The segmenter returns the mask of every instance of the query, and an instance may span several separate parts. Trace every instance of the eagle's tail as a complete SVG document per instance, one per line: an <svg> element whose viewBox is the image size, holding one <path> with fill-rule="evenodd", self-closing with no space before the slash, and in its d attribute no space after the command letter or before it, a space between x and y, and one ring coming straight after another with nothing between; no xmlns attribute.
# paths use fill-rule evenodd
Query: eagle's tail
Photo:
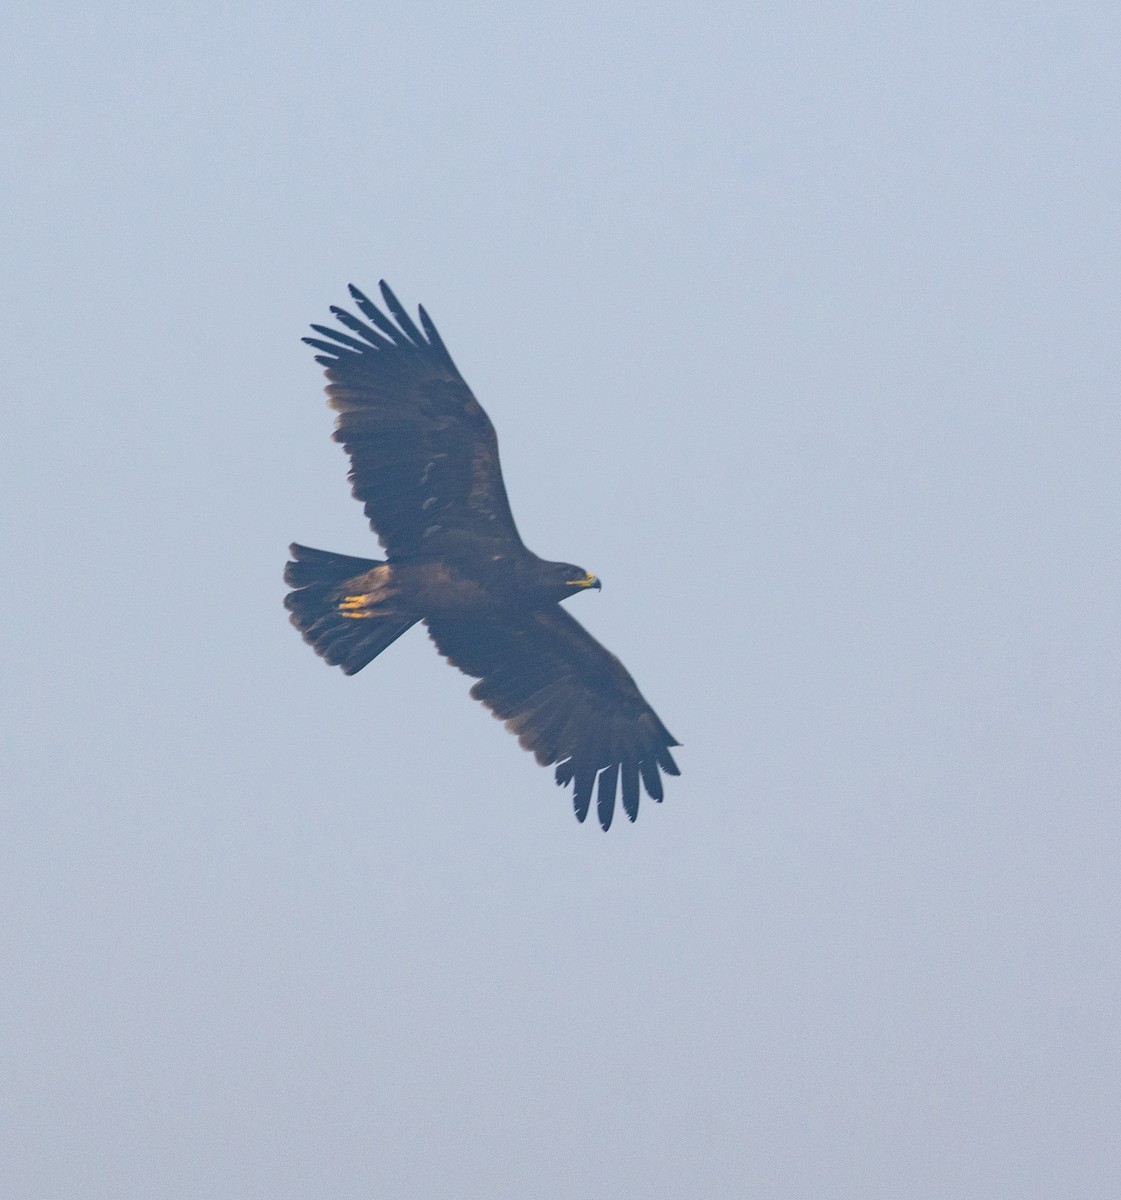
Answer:
<svg viewBox="0 0 1121 1200"><path fill-rule="evenodd" d="M398 597L391 567L386 563L328 552L294 544L289 547L293 559L286 566L284 580L295 589L284 598L292 620L305 639L328 663L340 666L347 675L361 670L419 619L402 611L396 602Z"/></svg>

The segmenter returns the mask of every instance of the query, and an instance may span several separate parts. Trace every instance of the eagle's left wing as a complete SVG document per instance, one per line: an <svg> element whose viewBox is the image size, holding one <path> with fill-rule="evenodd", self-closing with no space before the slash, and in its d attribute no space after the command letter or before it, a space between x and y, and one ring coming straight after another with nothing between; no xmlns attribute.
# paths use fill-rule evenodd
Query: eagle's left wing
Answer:
<svg viewBox="0 0 1121 1200"><path fill-rule="evenodd" d="M429 618L426 623L440 653L467 674L479 678L471 693L501 719L543 766L557 762L556 779L561 786L574 780L573 804L579 821L585 820L598 774L597 813L604 830L612 824L617 783L621 782L623 808L631 821L637 817L641 779L648 794L659 803L664 796L659 770L670 776L680 774L668 748L678 744L642 695L621 662L557 604L542 610L480 620Z"/></svg>

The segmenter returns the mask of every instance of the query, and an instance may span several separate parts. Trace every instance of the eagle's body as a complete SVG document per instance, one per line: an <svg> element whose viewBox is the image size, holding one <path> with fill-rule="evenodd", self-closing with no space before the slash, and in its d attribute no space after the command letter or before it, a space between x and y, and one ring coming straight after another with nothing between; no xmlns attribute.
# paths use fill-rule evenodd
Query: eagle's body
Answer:
<svg viewBox="0 0 1121 1200"><path fill-rule="evenodd" d="M594 576L572 564L545 561L526 549L516 530L501 475L495 430L457 370L423 308L419 329L383 282L382 293L396 325L353 286L350 292L371 325L338 308L331 311L356 337L321 325L312 327L330 341L308 338L327 370L329 402L339 413L335 435L350 455L352 486L387 554L381 562L294 546L284 578L295 589L285 598L294 622L318 654L350 674L361 669L417 621L424 621L441 654L479 681L472 690L543 764L557 763L557 783L573 782L576 817L585 819L598 775L597 814L604 830L612 823L617 783L630 820L637 815L640 779L653 799L662 800L660 772L678 774L668 747L677 745L620 663L558 605L563 598L600 585Z"/></svg>

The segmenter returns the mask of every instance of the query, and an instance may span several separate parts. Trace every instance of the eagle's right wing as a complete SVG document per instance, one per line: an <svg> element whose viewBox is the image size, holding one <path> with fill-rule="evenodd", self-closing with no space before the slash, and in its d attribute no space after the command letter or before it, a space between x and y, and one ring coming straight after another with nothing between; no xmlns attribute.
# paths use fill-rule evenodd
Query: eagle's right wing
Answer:
<svg viewBox="0 0 1121 1200"><path fill-rule="evenodd" d="M380 290L395 324L352 284L349 292L369 324L336 306L330 311L351 333L315 324L311 327L323 337L303 339L321 352L316 358L327 369L329 404L339 412L334 435L350 455L353 495L363 502L366 515L390 557L461 554L480 538L516 553L523 549L509 506L502 477L495 429L457 370L441 338L422 307L419 311L423 334L383 280Z"/></svg>

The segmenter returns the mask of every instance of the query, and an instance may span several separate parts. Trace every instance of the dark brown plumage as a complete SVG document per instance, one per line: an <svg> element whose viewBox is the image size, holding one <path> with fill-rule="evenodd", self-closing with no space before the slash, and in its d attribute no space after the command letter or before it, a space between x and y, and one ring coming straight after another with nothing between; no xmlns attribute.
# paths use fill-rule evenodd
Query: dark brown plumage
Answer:
<svg viewBox="0 0 1121 1200"><path fill-rule="evenodd" d="M350 455L352 487L387 555L381 562L294 546L284 577L294 590L285 598L293 622L316 652L349 674L359 671L415 622L423 619L441 655L478 681L471 690L544 765L555 764L558 785L572 783L576 816L583 822L595 791L599 823L609 829L618 787L630 821L638 814L640 784L659 803L664 795L660 773L679 774L668 747L677 745L620 662L558 605L566 597L600 585L594 576L572 564L544 561L527 549L518 535L502 480L495 429L462 378L423 307L418 328L384 282L380 288L393 322L353 285L350 293L367 322L335 306L330 311L349 332L313 324L318 337L306 339L327 371L329 404L339 412L334 435Z"/></svg>

